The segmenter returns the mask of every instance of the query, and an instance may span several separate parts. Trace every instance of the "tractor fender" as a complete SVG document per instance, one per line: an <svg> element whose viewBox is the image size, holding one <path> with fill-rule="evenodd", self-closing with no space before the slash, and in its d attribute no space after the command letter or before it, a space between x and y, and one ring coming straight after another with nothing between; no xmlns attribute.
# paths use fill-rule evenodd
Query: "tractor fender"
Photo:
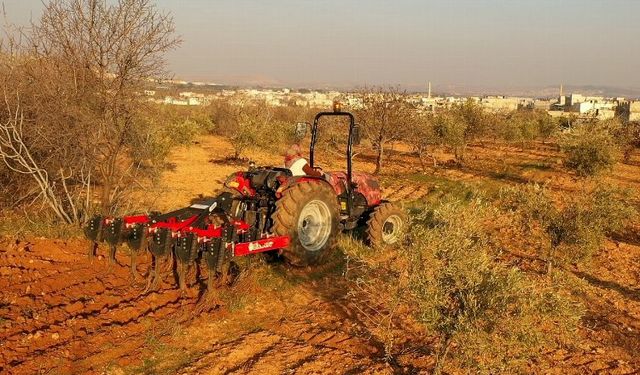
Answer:
<svg viewBox="0 0 640 375"><path fill-rule="evenodd" d="M280 181L280 185L275 193L277 199L281 198L283 192L289 188L302 182L313 182L323 184L325 184L333 190L332 186L326 179L322 177L304 176L295 176L284 179Z"/></svg>
<svg viewBox="0 0 640 375"><path fill-rule="evenodd" d="M355 188L354 194L357 196L361 196L366 202L367 206L372 207L381 203L382 197L382 192L378 181L372 176L366 173L360 172L354 172L352 177ZM345 193L347 176L343 171L331 171L326 174L328 174L330 183L338 196Z"/></svg>

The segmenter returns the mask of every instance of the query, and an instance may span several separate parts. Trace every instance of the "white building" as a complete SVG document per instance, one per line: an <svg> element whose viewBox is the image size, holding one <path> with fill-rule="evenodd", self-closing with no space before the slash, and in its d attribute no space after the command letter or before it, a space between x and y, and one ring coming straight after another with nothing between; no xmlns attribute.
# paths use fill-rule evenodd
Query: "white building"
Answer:
<svg viewBox="0 0 640 375"><path fill-rule="evenodd" d="M587 117L601 119L601 120L613 118L622 98L613 98L611 99L600 96L586 96L574 93L565 96L561 95L557 102L552 107L555 113L560 111L568 115L570 114L582 117Z"/></svg>

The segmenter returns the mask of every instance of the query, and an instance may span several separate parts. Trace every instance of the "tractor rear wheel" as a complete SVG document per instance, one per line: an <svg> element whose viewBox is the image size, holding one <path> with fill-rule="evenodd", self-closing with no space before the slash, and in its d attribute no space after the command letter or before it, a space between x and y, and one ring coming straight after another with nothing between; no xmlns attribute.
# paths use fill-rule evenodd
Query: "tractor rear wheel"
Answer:
<svg viewBox="0 0 640 375"><path fill-rule="evenodd" d="M319 263L330 251L334 247L339 228L339 207L336 195L329 185L320 181L304 181L294 185L283 192L281 197L276 203L272 232L279 236L290 236L290 243L287 248L283 249L283 255L289 264L300 266L305 266Z"/></svg>
<svg viewBox="0 0 640 375"><path fill-rule="evenodd" d="M401 242L406 231L406 214L402 209L389 202L385 202L375 207L371 213L367 221L367 225L365 233L365 241L370 245L376 247L380 247L397 244Z"/></svg>

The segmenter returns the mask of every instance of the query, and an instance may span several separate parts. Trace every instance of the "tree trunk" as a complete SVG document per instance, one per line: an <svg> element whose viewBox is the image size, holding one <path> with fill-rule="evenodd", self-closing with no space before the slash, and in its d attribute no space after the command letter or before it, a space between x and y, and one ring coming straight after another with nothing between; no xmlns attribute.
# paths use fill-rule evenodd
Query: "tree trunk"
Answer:
<svg viewBox="0 0 640 375"><path fill-rule="evenodd" d="M455 146L454 148L454 152L455 160L461 165L464 161L465 154L464 150L464 146Z"/></svg>
<svg viewBox="0 0 640 375"><path fill-rule="evenodd" d="M114 151L108 158L107 166L103 173L103 179L101 201L101 208L102 214L106 215L110 214L113 205L111 192L115 188L116 182L116 166L117 155Z"/></svg>
<svg viewBox="0 0 640 375"><path fill-rule="evenodd" d="M418 157L421 167L421 168L423 172L426 172L426 166L424 161L423 154L422 152L418 152Z"/></svg>
<svg viewBox="0 0 640 375"><path fill-rule="evenodd" d="M451 338L449 337L444 338L436 356L436 361L435 366L433 371L433 375L438 375L442 374L442 370L443 370L450 347L451 343Z"/></svg>
<svg viewBox="0 0 640 375"><path fill-rule="evenodd" d="M549 277L550 276L554 265L553 263L554 263L553 257L554 255L554 251L553 247L549 249L547 259L546 269L546 273Z"/></svg>
<svg viewBox="0 0 640 375"><path fill-rule="evenodd" d="M382 161L383 153L384 149L382 145L377 146L376 165L374 173L376 175L380 173L382 165Z"/></svg>

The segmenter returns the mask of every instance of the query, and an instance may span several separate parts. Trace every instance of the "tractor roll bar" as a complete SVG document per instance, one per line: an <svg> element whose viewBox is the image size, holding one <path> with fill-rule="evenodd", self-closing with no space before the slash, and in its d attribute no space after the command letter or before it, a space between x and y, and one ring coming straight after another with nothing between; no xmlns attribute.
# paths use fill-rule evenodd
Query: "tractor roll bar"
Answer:
<svg viewBox="0 0 640 375"><path fill-rule="evenodd" d="M310 167L314 167L314 151L317 138L317 132L319 120L321 117L328 116L348 117L350 122L349 125L349 131L347 147L347 188L350 197L352 189L352 147L354 134L355 120L354 115L348 112L334 111L332 112L321 112L316 115L313 122L312 129L309 158Z"/></svg>

